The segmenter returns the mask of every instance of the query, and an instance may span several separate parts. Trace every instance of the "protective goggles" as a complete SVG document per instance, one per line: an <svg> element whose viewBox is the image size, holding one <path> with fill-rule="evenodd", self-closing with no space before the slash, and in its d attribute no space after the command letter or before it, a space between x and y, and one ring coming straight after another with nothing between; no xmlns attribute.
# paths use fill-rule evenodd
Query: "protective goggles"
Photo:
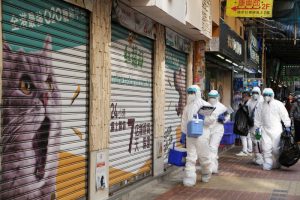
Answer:
<svg viewBox="0 0 300 200"><path fill-rule="evenodd" d="M263 94L264 97L268 96L271 97L274 95L272 94L267 93Z"/></svg>
<svg viewBox="0 0 300 200"><path fill-rule="evenodd" d="M193 91L187 91L188 94L195 94L197 92Z"/></svg>
<svg viewBox="0 0 300 200"><path fill-rule="evenodd" d="M252 95L256 94L260 94L257 92L252 92Z"/></svg>

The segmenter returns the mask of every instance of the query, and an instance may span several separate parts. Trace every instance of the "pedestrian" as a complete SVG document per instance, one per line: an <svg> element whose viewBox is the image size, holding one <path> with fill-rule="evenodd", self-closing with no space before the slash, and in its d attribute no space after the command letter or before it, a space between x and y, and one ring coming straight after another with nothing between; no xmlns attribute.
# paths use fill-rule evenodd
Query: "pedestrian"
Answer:
<svg viewBox="0 0 300 200"><path fill-rule="evenodd" d="M240 136L240 137L242 144L242 149L238 154L237 152L236 156L252 156L252 144L251 135L249 134L246 136ZM240 106L243 106L247 112L248 114L249 112L247 104L248 102L251 98L250 91L248 90L244 90L242 94L242 102Z"/></svg>
<svg viewBox="0 0 300 200"><path fill-rule="evenodd" d="M284 126L286 133L291 134L291 121L289 117L288 113L286 109L282 103L274 98L274 91L270 88L265 88L263 91L264 102L259 105L255 112L254 124L257 130L261 130L261 137L263 157L264 161L262 166L263 170L270 170L276 168L280 168L280 165L278 161L281 135L283 131L282 122Z"/></svg>
<svg viewBox="0 0 300 200"><path fill-rule="evenodd" d="M255 164L262 165L263 163L263 157L261 153L262 147L260 141L255 136L255 131L254 122L255 112L257 108L264 100L262 94L261 96L261 91L259 87L254 87L251 92L251 99L247 102L247 106L249 113L249 122L250 120L249 127L249 133L248 135L250 136L253 146L252 151L253 149L254 154L253 161Z"/></svg>
<svg viewBox="0 0 300 200"><path fill-rule="evenodd" d="M285 104L285 106L289 114L290 114L291 109L294 102L294 97L292 93L290 93Z"/></svg>
<svg viewBox="0 0 300 200"><path fill-rule="evenodd" d="M211 105L215 107L215 109L212 113L210 117L211 118L213 119L212 123L209 127L210 133L210 138L209 143L211 154L211 158L212 164L211 162L212 169L212 173L218 173L218 149L222 138L224 133L224 123L229 120L230 116L227 111L227 107L220 103L219 99L219 95L218 91L214 90L211 90L208 94L208 101Z"/></svg>
<svg viewBox="0 0 300 200"><path fill-rule="evenodd" d="M195 168L197 158L199 159L201 168L201 172L202 176L201 179L203 182L207 182L210 180L212 171L211 170L211 163L209 145L209 130L208 126L203 126L203 134L199 137L186 137L186 143L187 153L185 169L185 173L183 183L186 186L194 186L196 183L197 174L196 176L196 166ZM192 120L195 114L196 116L199 110L204 106L211 106L210 104L202 99L201 94L200 88L196 85L191 85L187 90L188 96L187 100L187 104L183 110L181 127L182 133L184 139L187 132L187 126L188 122Z"/></svg>
<svg viewBox="0 0 300 200"><path fill-rule="evenodd" d="M290 113L291 118L293 121L295 132L295 142L300 143L300 94L298 95L297 95L295 99L296 99L296 101L292 106Z"/></svg>

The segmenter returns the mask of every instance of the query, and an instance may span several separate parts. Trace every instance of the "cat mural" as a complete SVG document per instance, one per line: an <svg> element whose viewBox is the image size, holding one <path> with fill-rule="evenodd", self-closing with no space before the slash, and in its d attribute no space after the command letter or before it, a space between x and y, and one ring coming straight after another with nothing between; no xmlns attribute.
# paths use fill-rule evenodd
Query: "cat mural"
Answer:
<svg viewBox="0 0 300 200"><path fill-rule="evenodd" d="M45 40L43 49L35 52L25 53L23 48L14 53L8 43L4 43L3 48L3 106L4 108L2 112L3 122L0 144L1 149L1 170L0 199L20 199L24 200L29 199L55 199L56 180L61 129L60 114L61 116L61 105L60 92L57 86L52 67L51 56L52 45L51 44L51 37L47 36Z"/></svg>

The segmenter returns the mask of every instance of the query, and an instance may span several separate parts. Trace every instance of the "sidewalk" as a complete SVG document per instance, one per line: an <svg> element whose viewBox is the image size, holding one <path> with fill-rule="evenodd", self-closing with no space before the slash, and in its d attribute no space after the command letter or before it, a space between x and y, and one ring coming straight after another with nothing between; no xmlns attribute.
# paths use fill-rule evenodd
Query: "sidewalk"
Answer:
<svg viewBox="0 0 300 200"><path fill-rule="evenodd" d="M170 175L169 178L165 178L162 182L140 190L141 194L138 199L147 200L196 200L200 199L209 200L277 200L300 200L300 162L289 168L284 167L279 170L263 171L260 166L252 164L250 157L238 157L234 155L242 148L240 147L235 147L220 154L220 165L219 174L213 176L209 183L204 183L200 182L200 174L198 177L197 185L193 187L186 187L182 186L183 170L184 169L180 168Z"/></svg>

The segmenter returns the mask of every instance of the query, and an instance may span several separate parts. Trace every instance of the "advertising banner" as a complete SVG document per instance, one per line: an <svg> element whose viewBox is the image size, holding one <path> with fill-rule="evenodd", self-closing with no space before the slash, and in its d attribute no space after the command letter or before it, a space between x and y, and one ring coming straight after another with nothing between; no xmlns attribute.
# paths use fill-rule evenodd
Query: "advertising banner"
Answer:
<svg viewBox="0 0 300 200"><path fill-rule="evenodd" d="M273 2L273 0L227 0L226 9L226 15L232 17L245 17L258 18L262 17L267 18L271 18L272 16Z"/></svg>

